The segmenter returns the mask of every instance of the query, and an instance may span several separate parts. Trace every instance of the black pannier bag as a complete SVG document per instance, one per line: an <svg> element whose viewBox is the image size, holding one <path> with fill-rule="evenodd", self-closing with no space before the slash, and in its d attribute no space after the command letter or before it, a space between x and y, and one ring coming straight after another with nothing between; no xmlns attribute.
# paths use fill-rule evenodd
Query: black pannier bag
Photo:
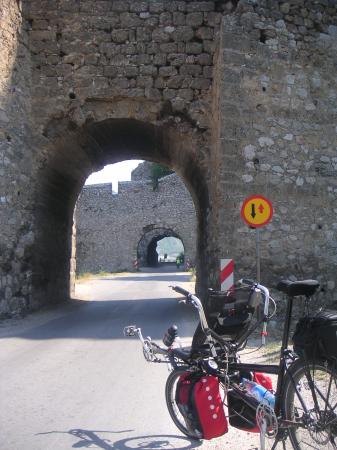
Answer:
<svg viewBox="0 0 337 450"><path fill-rule="evenodd" d="M258 401L250 397L249 402L245 402L235 391L228 391L227 395L228 409L228 417L230 425L241 430L258 433L260 430L257 424L256 419L256 410L258 405Z"/></svg>
<svg viewBox="0 0 337 450"><path fill-rule="evenodd" d="M210 319L210 323L213 330L220 335L232 339L238 339L249 327L251 323L253 315L261 301L261 294L256 293L250 288L240 288L235 288L231 291L216 291L210 290L207 308L207 313Z"/></svg>
<svg viewBox="0 0 337 450"><path fill-rule="evenodd" d="M328 359L337 360L337 311L323 311L312 317L305 317L300 319L297 323L293 337L293 344L295 353L306 359Z"/></svg>

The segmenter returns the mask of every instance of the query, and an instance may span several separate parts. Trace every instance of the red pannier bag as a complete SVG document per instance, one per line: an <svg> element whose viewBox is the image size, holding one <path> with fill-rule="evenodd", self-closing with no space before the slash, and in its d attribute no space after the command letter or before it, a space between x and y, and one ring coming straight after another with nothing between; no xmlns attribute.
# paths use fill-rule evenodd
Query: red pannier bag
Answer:
<svg viewBox="0 0 337 450"><path fill-rule="evenodd" d="M180 411L184 418L187 428L199 435L201 439L211 439L224 435L228 430L228 425L224 410L219 388L219 382L217 377L206 375L202 376L186 372L180 378L177 385L176 396L176 402Z"/></svg>
<svg viewBox="0 0 337 450"><path fill-rule="evenodd" d="M224 435L228 430L228 425L223 406L223 402L220 394L219 385L219 381L217 377L209 375L203 377L194 385L193 392L193 397L192 401L195 406L204 439L211 439Z"/></svg>
<svg viewBox="0 0 337 450"><path fill-rule="evenodd" d="M268 390L271 391L273 390L272 381L271 377L263 373L258 372L254 372L253 375L253 381L259 384Z"/></svg>
<svg viewBox="0 0 337 450"><path fill-rule="evenodd" d="M190 372L186 372L181 375L178 381L176 389L175 400L180 412L184 418L185 423L187 428L199 437L202 438L202 433L198 418L191 401L193 393L193 386L201 376L196 377L196 375Z"/></svg>

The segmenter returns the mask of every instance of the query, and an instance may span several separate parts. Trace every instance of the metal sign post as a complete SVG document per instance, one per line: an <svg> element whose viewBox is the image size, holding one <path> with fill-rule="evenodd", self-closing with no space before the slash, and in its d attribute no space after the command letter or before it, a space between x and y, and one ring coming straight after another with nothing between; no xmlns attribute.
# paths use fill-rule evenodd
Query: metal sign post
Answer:
<svg viewBox="0 0 337 450"><path fill-rule="evenodd" d="M260 229L258 228L255 229L256 239L256 255L257 273L257 280L260 284L261 278L261 269L260 262L261 258L260 253Z"/></svg>

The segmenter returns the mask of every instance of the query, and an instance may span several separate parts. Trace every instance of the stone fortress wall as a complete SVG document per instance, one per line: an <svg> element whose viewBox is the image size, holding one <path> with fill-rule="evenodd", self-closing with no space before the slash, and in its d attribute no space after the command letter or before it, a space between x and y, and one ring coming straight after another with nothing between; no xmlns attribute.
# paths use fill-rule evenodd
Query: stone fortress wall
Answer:
<svg viewBox="0 0 337 450"><path fill-rule="evenodd" d="M337 243L337 156L337 88L336 69L337 47L337 6L335 0L227 0L205 1L183 0L16 0L0 0L0 176L0 314L15 314L69 297L71 248L74 205L88 175L107 164L128 159L141 159L159 162L172 168L181 176L191 193L197 211L197 289L204 292L207 287L218 287L219 257L232 257L236 262L238 276L253 276L255 272L255 244L253 232L240 221L240 206L244 198L253 194L263 194L273 202L275 213L273 220L262 232L262 280L272 286L279 277L318 278L324 291L322 295L327 302L336 301Z"/></svg>
<svg viewBox="0 0 337 450"><path fill-rule="evenodd" d="M133 262L137 257L138 246L144 240L145 245L144 252L152 240L163 235L179 237L183 243L186 257L195 262L196 248L196 216L194 206L190 195L180 178L175 174L168 175L159 180L158 185L154 190L153 182L148 179L149 173L146 169L147 164L143 163L134 170L132 181L118 182L118 193L113 193L111 183L84 186L77 202L75 215L76 229L76 265L77 273L89 272L134 270ZM145 263L142 257L141 265Z"/></svg>

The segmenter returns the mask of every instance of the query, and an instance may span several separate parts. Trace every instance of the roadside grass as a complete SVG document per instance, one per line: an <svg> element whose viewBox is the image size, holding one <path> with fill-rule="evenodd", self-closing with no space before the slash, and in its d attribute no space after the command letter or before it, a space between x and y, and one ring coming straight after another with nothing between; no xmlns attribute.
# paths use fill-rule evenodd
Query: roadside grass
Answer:
<svg viewBox="0 0 337 450"><path fill-rule="evenodd" d="M131 273L126 271L114 272L109 273L111 272L100 271L95 273L89 272L84 272L76 275L76 282L83 282L94 279L115 276L127 275Z"/></svg>
<svg viewBox="0 0 337 450"><path fill-rule="evenodd" d="M261 349L262 355L263 358L272 363L278 362L280 351L281 343L281 339L269 339L271 340L267 340L266 345Z"/></svg>

